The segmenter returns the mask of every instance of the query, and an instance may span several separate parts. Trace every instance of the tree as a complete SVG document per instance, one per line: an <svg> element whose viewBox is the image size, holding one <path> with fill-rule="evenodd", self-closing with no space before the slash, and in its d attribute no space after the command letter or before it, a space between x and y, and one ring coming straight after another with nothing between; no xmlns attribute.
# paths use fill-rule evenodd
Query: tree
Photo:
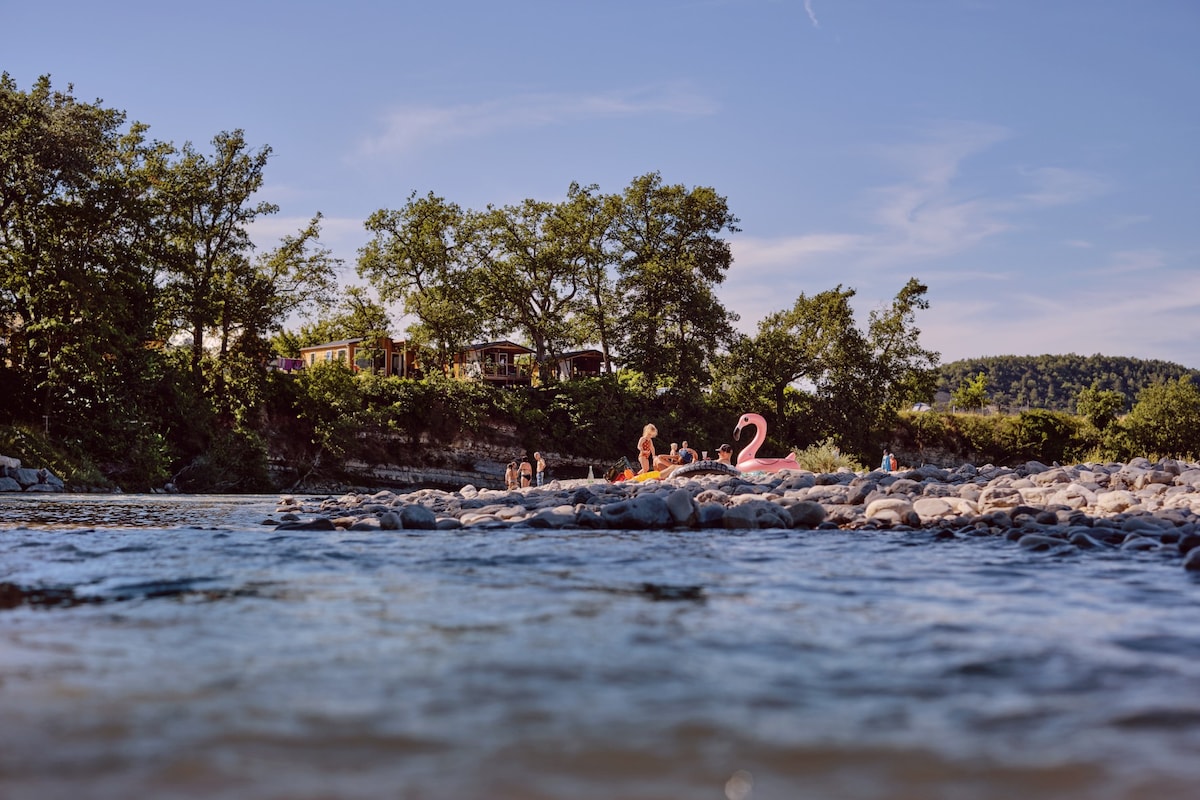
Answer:
<svg viewBox="0 0 1200 800"><path fill-rule="evenodd" d="M939 354L921 347L919 339L921 331L916 325L916 311L928 310L927 287L913 277L897 293L890 306L870 311L866 342L868 351L858 378L861 389L855 394L872 413L871 423L876 430L891 427L899 410L916 402L931 399L936 385Z"/></svg>
<svg viewBox="0 0 1200 800"><path fill-rule="evenodd" d="M269 351L269 337L280 330L288 317L295 312L307 317L332 304L337 286L337 270L343 261L333 257L331 251L319 245L321 215L319 211L298 234L285 236L275 248L259 256L251 269L232 271L225 276L229 283L223 292L228 299L222 308L220 353L224 354L232 348L264 358Z"/></svg>
<svg viewBox="0 0 1200 800"><path fill-rule="evenodd" d="M5 391L27 397L17 413L33 416L33 394L40 396L42 417L63 427L65 434L95 443L103 439L128 443L135 431L113 436L113 426L128 426L141 401L149 352L145 347L154 321L154 257L157 229L146 168L162 157L163 146L144 141L145 126L135 125L123 132L124 113L76 100L71 90L53 91L48 76L42 76L28 93L19 91L7 72L0 76L0 330L14 380Z"/></svg>
<svg viewBox="0 0 1200 800"><path fill-rule="evenodd" d="M1078 414L1084 417L1098 429L1102 431L1115 421L1124 410L1126 402L1125 394L1117 391L1099 389L1099 382L1093 382L1092 386L1081 390L1078 395L1076 402L1076 407Z"/></svg>
<svg viewBox="0 0 1200 800"><path fill-rule="evenodd" d="M799 438L801 421L814 442L832 437L840 444L865 454L873 451L873 443L894 425L898 411L915 396L927 396L934 386L937 354L920 347L914 312L928 307L923 297L927 288L913 278L902 288L888 308L871 312L866 332L858 329L850 302L856 290L839 287L808 297L802 293L791 309L770 314L760 322L757 335L739 340L721 363L722 388L747 407L759 402L774 407L778 435Z"/></svg>
<svg viewBox="0 0 1200 800"><path fill-rule="evenodd" d="M665 186L659 173L650 173L634 180L621 197L613 228L620 259L618 289L626 304L620 315L620 349L625 365L644 374L652 387L663 383L689 393L709 382L711 362L717 351L734 340L733 324L738 317L724 308L714 290L723 281L732 262L730 246L720 235L723 231L736 232L738 219L729 212L726 199L707 186L687 189L681 185Z"/></svg>
<svg viewBox="0 0 1200 800"><path fill-rule="evenodd" d="M603 355L605 373L611 375L611 347L617 327L620 298L616 290L614 270L616 259L611 250L613 224L620 201L618 197L599 195L597 186L580 187L578 183L571 183L567 199L547 223L549 233L562 241L566 257L576 262L580 287L576 313L581 329L579 336L580 340L598 342Z"/></svg>
<svg viewBox="0 0 1200 800"><path fill-rule="evenodd" d="M214 151L211 159L195 149L189 141L182 146L182 158L157 175L158 189L166 209L166 229L171 248L165 267L167 278L164 287L166 320L172 329L190 333L191 367L194 383L200 385L205 333L218 327L222 319L228 317L225 306L238 301L237 289L248 280L249 254L253 248L247 228L260 215L277 213L278 206L265 202L251 203L251 198L262 186L265 167L271 151L267 146L252 153L241 130L219 133L211 140Z"/></svg>
<svg viewBox="0 0 1200 800"><path fill-rule="evenodd" d="M227 270L221 277L226 284L220 293L227 299L220 305L219 344L214 381L214 401L242 424L265 400L268 382L267 364L272 354L271 335L279 331L288 316L295 311L306 316L330 304L336 285L336 266L342 262L318 245L321 216L319 212L299 234L285 236L277 247L259 257L253 265L243 261L238 269Z"/></svg>
<svg viewBox="0 0 1200 800"><path fill-rule="evenodd" d="M786 389L799 381L813 387L826 383L838 365L847 362L849 350L860 351L864 348L854 324L853 311L849 302L856 292L839 286L810 297L802 293L790 309L769 314L759 323L755 337L743 337L737 340L722 363L721 374L725 390L749 407L761 401L773 406L776 418L781 424L786 416Z"/></svg>
<svg viewBox="0 0 1200 800"><path fill-rule="evenodd" d="M477 240L483 290L480 302L501 329L521 331L533 349L536 363L544 370L548 355L556 355L579 342L579 331L572 318L580 285L582 259L575 257L575 244L571 238L554 235L563 228L552 223L561 212L559 207L549 202L526 200L519 205L488 209L477 217L480 236Z"/></svg>
<svg viewBox="0 0 1200 800"><path fill-rule="evenodd" d="M982 409L988 405L987 384L987 377L985 373L980 372L958 387L952 394L952 401L956 409L971 411Z"/></svg>
<svg viewBox="0 0 1200 800"><path fill-rule="evenodd" d="M1186 376L1182 376L1176 381L1159 383L1142 390L1134 406L1121 423L1134 455L1185 458L1200 457L1200 389Z"/></svg>
<svg viewBox="0 0 1200 800"><path fill-rule="evenodd" d="M360 251L357 272L375 288L383 302L399 301L405 313L417 319L407 330L414 340L432 347L438 364L448 368L455 353L490 331L490 322L480 303L484 285L478 264L469 260L477 250L473 241L477 233L460 207L432 194L420 198L413 192L402 210L376 210L364 225L375 236Z"/></svg>

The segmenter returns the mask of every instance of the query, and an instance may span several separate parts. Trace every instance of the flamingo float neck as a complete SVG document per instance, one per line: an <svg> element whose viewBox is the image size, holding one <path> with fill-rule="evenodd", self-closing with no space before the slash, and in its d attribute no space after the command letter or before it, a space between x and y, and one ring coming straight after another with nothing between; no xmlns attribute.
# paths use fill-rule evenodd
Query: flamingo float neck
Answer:
<svg viewBox="0 0 1200 800"><path fill-rule="evenodd" d="M734 438L737 439L742 428L748 425L755 425L755 434L751 442L746 445L738 455L735 463L747 462L755 459L759 448L766 439L766 421L761 415L753 413L747 413L742 415L734 432Z"/></svg>

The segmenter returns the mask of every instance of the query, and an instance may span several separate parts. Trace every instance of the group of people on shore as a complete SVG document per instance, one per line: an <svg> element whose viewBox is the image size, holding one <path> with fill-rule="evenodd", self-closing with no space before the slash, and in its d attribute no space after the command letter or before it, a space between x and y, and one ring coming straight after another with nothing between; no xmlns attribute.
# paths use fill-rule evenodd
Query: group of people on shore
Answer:
<svg viewBox="0 0 1200 800"><path fill-rule="evenodd" d="M667 478L676 468L701 460L708 460L708 450L699 454L690 447L687 440L683 440L679 443L671 443L669 453L656 454L654 441L658 434L655 424L646 424L637 445L640 468L639 475L656 470L661 478ZM724 442L718 448L716 461L732 466L732 446Z"/></svg>
<svg viewBox="0 0 1200 800"><path fill-rule="evenodd" d="M540 487L544 485L547 466L544 456L539 452L534 452L532 464L528 458L523 458L519 463L515 460L509 462L505 472L505 484L507 489L528 488L534 485Z"/></svg>
<svg viewBox="0 0 1200 800"><path fill-rule="evenodd" d="M690 447L687 440L670 443L669 453L656 454L655 441L658 434L657 426L651 423L645 425L637 446L640 469L638 475L656 471L660 478L667 478L676 468L710 458L707 450L700 453ZM510 490L544 485L547 463L541 452L534 452L532 462L526 457L508 462L505 474L506 488ZM733 448L729 443L722 443L718 448L715 461L732 467ZM894 472L897 468L897 459L889 448L885 447L880 468Z"/></svg>

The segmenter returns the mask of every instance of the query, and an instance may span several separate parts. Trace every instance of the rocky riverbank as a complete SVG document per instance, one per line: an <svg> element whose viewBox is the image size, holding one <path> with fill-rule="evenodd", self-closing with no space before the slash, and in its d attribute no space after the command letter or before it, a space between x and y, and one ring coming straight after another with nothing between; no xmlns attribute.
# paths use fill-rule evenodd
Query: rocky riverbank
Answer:
<svg viewBox="0 0 1200 800"><path fill-rule="evenodd" d="M1126 464L1045 465L1034 461L1017 468L965 464L952 470L929 466L892 473L880 471L817 474L801 471L700 476L639 482L555 481L541 488L506 491L465 486L457 491L422 489L404 494L386 491L317 498L281 497L276 519L265 520L279 529L381 531L482 529L516 527L560 529L724 529L773 528L929 531L940 538L1002 536L1032 550L1120 549L1126 551L1149 551L1180 560L1186 569L1200 571L1200 465L1176 461L1136 459Z"/></svg>
<svg viewBox="0 0 1200 800"><path fill-rule="evenodd" d="M37 469L22 467L22 463L19 459L0 455L0 492L63 492L65 488L62 479L47 469L43 468Z"/></svg>

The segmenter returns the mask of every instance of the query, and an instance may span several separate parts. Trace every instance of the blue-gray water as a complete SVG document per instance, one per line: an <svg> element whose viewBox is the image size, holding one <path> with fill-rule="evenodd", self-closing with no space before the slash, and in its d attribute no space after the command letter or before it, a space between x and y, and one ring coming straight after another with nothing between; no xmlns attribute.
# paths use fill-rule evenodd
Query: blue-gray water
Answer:
<svg viewBox="0 0 1200 800"><path fill-rule="evenodd" d="M0 496L0 797L15 800L126 798L535 800L839 798L936 799L1084 798L1091 800L1193 797L1200 774L1200 583L1172 558L1149 552L1032 553L1000 538L937 539L924 532L601 532L528 530L376 533L278 532L259 523L274 512L275 497Z"/></svg>

